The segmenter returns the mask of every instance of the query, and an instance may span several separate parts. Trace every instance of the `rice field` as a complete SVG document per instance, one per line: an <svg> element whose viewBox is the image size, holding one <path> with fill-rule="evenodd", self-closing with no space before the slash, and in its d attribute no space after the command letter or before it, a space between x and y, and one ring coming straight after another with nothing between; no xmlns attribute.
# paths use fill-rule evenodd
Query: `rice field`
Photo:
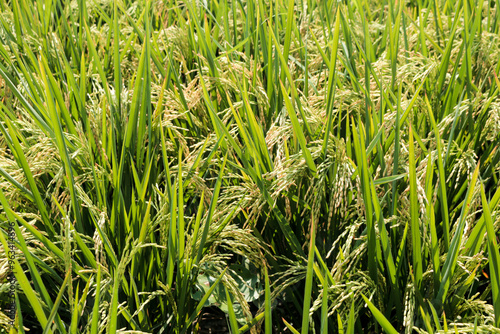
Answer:
<svg viewBox="0 0 500 334"><path fill-rule="evenodd" d="M500 0L254 0L0 0L0 333L266 333L500 333L500 257L499 250L500 206Z"/></svg>

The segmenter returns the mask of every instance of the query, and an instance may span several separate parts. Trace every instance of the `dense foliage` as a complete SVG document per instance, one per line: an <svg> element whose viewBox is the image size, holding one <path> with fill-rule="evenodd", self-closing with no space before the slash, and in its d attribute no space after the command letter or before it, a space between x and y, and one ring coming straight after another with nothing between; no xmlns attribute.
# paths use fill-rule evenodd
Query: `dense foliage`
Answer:
<svg viewBox="0 0 500 334"><path fill-rule="evenodd" d="M0 323L4 333L203 333L225 327L233 333L380 333L500 333L500 259L497 238L500 221L500 79L500 2L496 0L357 0L353 1L289 0L147 0L0 0ZM15 274L17 315L14 328L8 325L8 275ZM15 245L13 269L8 264L9 242ZM16 238L8 238L13 225Z"/></svg>

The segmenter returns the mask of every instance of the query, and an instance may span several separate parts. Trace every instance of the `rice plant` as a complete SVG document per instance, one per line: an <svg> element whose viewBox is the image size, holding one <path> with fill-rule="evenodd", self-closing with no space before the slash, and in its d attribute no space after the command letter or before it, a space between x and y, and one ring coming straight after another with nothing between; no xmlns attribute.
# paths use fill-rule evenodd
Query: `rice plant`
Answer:
<svg viewBox="0 0 500 334"><path fill-rule="evenodd" d="M500 333L500 257L497 237L500 224L500 2L496 0L339 1L291 0L236 1L232 0L0 0L0 332L5 333L380 333Z"/></svg>

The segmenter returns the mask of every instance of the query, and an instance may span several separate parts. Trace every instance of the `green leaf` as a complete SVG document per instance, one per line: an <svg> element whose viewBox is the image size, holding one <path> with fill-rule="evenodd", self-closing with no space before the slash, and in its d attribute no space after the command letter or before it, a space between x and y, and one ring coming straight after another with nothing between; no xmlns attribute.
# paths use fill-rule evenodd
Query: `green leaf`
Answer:
<svg viewBox="0 0 500 334"><path fill-rule="evenodd" d="M373 315L377 321L382 327L386 333L391 334L399 334L396 330L387 319L371 302L367 297L362 294L361 295L365 301Z"/></svg>
<svg viewBox="0 0 500 334"><path fill-rule="evenodd" d="M486 198L483 182L481 184L481 195L483 210L483 214L487 232L488 262L490 271L492 296L495 319L495 326L500 328L500 256L497 241L497 235L494 228L492 216L489 208L489 204Z"/></svg>

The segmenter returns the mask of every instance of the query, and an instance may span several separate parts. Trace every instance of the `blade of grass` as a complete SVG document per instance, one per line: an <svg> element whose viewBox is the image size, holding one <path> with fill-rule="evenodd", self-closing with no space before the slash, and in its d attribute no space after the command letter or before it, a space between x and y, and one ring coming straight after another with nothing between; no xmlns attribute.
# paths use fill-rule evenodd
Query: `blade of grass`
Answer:
<svg viewBox="0 0 500 334"><path fill-rule="evenodd" d="M227 270L227 268L222 272L214 283L207 291L201 299L197 306L195 310L190 316L187 322L187 324L191 324L202 309L204 306L206 302L220 282L222 278ZM188 326L187 326L179 333L181 334L185 334L188 328ZM242 332L240 328L240 333Z"/></svg>
<svg viewBox="0 0 500 334"><path fill-rule="evenodd" d="M364 294L361 294L361 295L365 301L373 315L377 321L382 327L386 333L391 334L398 334L397 330L395 329L387 319L371 302Z"/></svg>
<svg viewBox="0 0 500 334"><path fill-rule="evenodd" d="M63 298L66 287L71 277L71 271L68 271L61 287L55 301L49 316L47 320L48 324L43 330L43 334L49 333L53 331L52 326L51 326L57 313L60 303Z"/></svg>
<svg viewBox="0 0 500 334"><path fill-rule="evenodd" d="M297 116L294 110L292 102L289 98L286 90L282 82L280 83L286 106L290 119L292 123L294 133L298 140L301 148L302 154L308 166L315 175L317 172L316 166L313 160L310 152L307 147L305 137L300 126Z"/></svg>
<svg viewBox="0 0 500 334"><path fill-rule="evenodd" d="M226 298L228 309L230 323L231 333L234 334L238 334L240 333L235 313L233 307L233 305L229 291L225 287Z"/></svg>
<svg viewBox="0 0 500 334"><path fill-rule="evenodd" d="M448 289L449 288L454 271L456 265L464 227L465 227L465 220L470 208L470 205L479 173L479 164L477 164L468 187L466 198L464 199L460 216L457 228L450 245L450 249L446 257L445 262L442 267L442 272L443 274L439 289L435 298L434 303L435 307L438 312L441 312L443 304L445 300Z"/></svg>
<svg viewBox="0 0 500 334"><path fill-rule="evenodd" d="M495 319L495 326L500 328L500 256L497 241L497 235L494 228L492 216L489 208L489 204L486 198L484 186L481 181L481 195L483 211L483 214L487 232L488 260L490 271L492 296Z"/></svg>
<svg viewBox="0 0 500 334"><path fill-rule="evenodd" d="M286 327L294 334L300 334L298 330L297 330L289 323L284 319L282 319Z"/></svg>
<svg viewBox="0 0 500 334"><path fill-rule="evenodd" d="M354 334L355 332L355 315L354 302L354 298L351 303L351 305L349 313L348 323L347 327L346 334Z"/></svg>
<svg viewBox="0 0 500 334"><path fill-rule="evenodd" d="M323 142L322 153L323 158L326 158L326 152L328 145L328 141L331 129L333 114L333 105L335 94L335 90L336 64L338 45L340 33L340 9L338 9L336 14L333 41L333 45L331 53L331 59L329 67L328 88L326 92L327 105L326 108L328 114L326 126L326 130Z"/></svg>
<svg viewBox="0 0 500 334"><path fill-rule="evenodd" d="M410 208L412 243L412 247L413 271L415 279L416 288L420 290L423 274L422 252L421 243L421 236L419 218L419 204L417 196L416 169L415 153L413 135L413 128L410 123L409 130L409 168L410 190Z"/></svg>
<svg viewBox="0 0 500 334"><path fill-rule="evenodd" d="M315 219L313 216L311 220L309 247L309 250L307 266L306 277L306 282L305 286L303 307L302 314L302 325L301 334L305 334L309 332L310 305L311 299L312 289L312 285L314 273L313 274L314 254L315 246L316 230L316 226Z"/></svg>
<svg viewBox="0 0 500 334"><path fill-rule="evenodd" d="M272 313L271 309L272 303L271 298L270 285L267 267L264 268L265 276L265 308L264 312L265 316L264 315L265 327L265 334L269 334L272 333Z"/></svg>

